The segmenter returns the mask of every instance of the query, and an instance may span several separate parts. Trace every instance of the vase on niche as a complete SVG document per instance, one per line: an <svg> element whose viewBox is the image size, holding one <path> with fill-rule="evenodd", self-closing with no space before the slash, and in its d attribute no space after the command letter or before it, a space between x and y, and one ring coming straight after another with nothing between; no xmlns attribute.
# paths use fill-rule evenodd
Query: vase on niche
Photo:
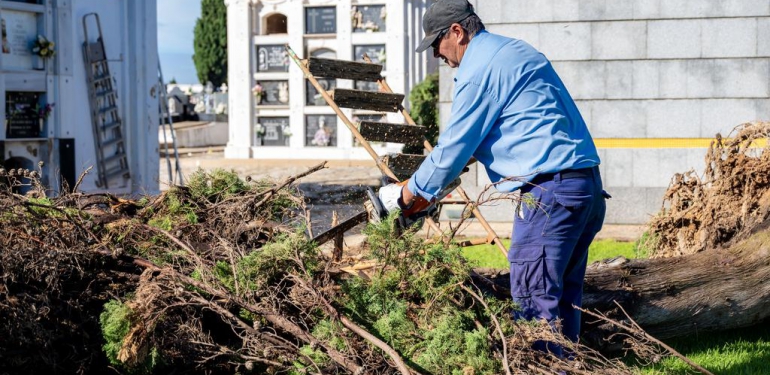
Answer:
<svg viewBox="0 0 770 375"><path fill-rule="evenodd" d="M39 137L43 137L44 136L44 132L45 120L42 118L40 118L39 121Z"/></svg>
<svg viewBox="0 0 770 375"><path fill-rule="evenodd" d="M36 70L45 70L45 59L39 56L33 56L33 69Z"/></svg>

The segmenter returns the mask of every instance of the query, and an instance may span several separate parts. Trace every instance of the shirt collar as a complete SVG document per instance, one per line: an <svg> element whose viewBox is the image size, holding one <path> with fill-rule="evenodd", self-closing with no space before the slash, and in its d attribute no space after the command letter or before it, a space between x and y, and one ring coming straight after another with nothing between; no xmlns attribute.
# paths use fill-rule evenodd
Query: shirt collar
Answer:
<svg viewBox="0 0 770 375"><path fill-rule="evenodd" d="M489 36L489 32L485 30L480 30L470 41L468 47L465 52L458 68L457 73L454 79L455 83L457 80L457 76L463 75L461 74L468 69L475 70L469 67L471 65L475 65L476 62L474 61L473 56L476 56L475 50L480 48L484 49L483 45L485 41Z"/></svg>

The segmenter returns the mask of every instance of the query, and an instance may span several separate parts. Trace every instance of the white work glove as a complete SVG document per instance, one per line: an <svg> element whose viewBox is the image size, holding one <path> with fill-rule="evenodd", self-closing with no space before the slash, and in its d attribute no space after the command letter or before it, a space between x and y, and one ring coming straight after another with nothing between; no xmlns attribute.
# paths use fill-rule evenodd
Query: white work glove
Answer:
<svg viewBox="0 0 770 375"><path fill-rule="evenodd" d="M403 186L394 183L384 186L379 189L378 196L382 204L384 209L389 213L396 209L403 210L402 203L402 192Z"/></svg>

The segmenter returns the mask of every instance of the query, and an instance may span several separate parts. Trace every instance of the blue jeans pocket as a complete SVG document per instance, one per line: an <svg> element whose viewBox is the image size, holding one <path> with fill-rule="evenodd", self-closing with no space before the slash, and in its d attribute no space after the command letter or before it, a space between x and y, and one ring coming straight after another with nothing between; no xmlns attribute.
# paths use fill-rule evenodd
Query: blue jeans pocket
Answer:
<svg viewBox="0 0 770 375"><path fill-rule="evenodd" d="M511 293L514 298L527 298L536 295L541 295L545 293L545 278L544 265L545 257L544 248L541 244L534 246L512 246L508 253L508 258L510 265Z"/></svg>

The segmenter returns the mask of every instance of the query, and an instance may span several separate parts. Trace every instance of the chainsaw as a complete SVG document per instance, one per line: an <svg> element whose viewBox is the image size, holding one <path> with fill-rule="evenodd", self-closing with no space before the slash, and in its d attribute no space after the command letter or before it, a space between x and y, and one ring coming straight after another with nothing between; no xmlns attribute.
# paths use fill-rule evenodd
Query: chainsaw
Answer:
<svg viewBox="0 0 770 375"><path fill-rule="evenodd" d="M436 215L438 211L435 204L418 195L410 205L405 207L400 201L398 205L402 211L397 219L398 226L403 229L421 225L426 217ZM363 203L369 216L369 221L375 223L380 222L386 218L390 213L387 209L380 196L371 187L367 187L367 196L368 200ZM406 184L408 180L397 183L397 187L402 187Z"/></svg>

